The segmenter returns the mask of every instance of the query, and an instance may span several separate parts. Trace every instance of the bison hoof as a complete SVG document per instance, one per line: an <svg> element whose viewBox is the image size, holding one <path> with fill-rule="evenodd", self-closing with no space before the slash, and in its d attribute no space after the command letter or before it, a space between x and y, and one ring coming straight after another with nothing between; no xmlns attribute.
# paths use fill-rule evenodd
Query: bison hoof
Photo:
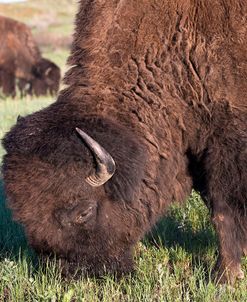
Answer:
<svg viewBox="0 0 247 302"><path fill-rule="evenodd" d="M247 257L247 248L246 246L243 250L244 256Z"/></svg>
<svg viewBox="0 0 247 302"><path fill-rule="evenodd" d="M222 267L214 273L216 283L222 284L225 283L229 283L227 284L233 285L237 280L241 280L245 278L245 275L239 264L238 266L234 267L228 267L223 270Z"/></svg>

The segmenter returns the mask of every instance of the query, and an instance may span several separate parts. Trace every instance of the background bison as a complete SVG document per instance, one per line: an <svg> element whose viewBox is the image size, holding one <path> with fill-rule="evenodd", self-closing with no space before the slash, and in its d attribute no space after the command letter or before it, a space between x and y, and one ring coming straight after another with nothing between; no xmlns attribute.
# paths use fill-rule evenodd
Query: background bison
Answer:
<svg viewBox="0 0 247 302"><path fill-rule="evenodd" d="M0 53L0 87L5 95L15 96L16 92L16 85L20 90L22 95L30 94L38 96L50 93L50 94L55 95L59 89L60 75L60 71L59 67L49 60L41 57L41 54L29 28L24 24L6 17L0 16L0 30L1 34L0 39L1 44Z"/></svg>
<svg viewBox="0 0 247 302"><path fill-rule="evenodd" d="M79 267L95 274L109 272L126 273L133 269L132 253L134 246L164 213L172 201L184 201L193 187L200 192L210 210L219 241L218 277L223 281L244 278L240 260L246 251L247 227L246 219L247 165L247 113L246 28L247 7L243 1L214 1L200 2L159 0L154 3L150 1L95 1L85 0L81 2L76 24L76 31L69 61L71 67L65 78L68 88L61 92L56 103L45 109L19 120L5 138L3 143L7 153L4 159L3 171L7 196L15 219L24 225L31 245L39 252L46 254L54 253L62 259L65 269L72 270Z"/></svg>

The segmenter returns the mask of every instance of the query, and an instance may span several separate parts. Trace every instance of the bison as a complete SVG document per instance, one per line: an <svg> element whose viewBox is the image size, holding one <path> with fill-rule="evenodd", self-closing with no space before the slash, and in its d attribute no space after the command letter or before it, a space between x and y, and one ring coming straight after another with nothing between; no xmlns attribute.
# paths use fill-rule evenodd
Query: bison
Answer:
<svg viewBox="0 0 247 302"><path fill-rule="evenodd" d="M216 268L221 282L232 282L244 276L241 266L241 258L247 251L247 72L246 68L247 56L247 8L245 0L221 1L159 0L155 1L137 0L81 0L76 20L76 28L71 53L68 61L71 66L65 77L66 88L61 92L56 102L42 110L20 119L2 141L6 151L3 163L3 173L8 203L13 212L14 219L24 225L27 237L31 246L42 255L55 255L60 258L65 272L72 272L76 268L98 276L106 272L121 274L131 272L134 266L132 256L135 245L165 213L171 203L185 201L193 188L200 193L209 209L219 241L219 256Z"/></svg>
<svg viewBox="0 0 247 302"><path fill-rule="evenodd" d="M50 94L55 95L59 89L60 75L60 68L48 59L42 58L40 51L36 42L35 42L30 30L26 25L6 17L0 16L0 29L1 35L0 39L1 43L0 54L0 87L5 95L15 96L16 92L16 86L19 88L22 96L29 94L38 96L50 93Z"/></svg>

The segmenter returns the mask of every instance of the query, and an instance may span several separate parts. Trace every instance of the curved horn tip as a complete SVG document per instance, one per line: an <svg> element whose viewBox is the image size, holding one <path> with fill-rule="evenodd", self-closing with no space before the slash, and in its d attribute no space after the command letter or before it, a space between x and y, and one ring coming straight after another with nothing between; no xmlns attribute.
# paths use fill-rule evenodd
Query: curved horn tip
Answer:
<svg viewBox="0 0 247 302"><path fill-rule="evenodd" d="M87 177L86 181L87 181L90 185L95 187L103 185L105 183L114 175L116 168L115 162L111 155L96 141L86 133L82 130L80 128L76 127L75 129L93 153L95 157L97 163L97 167L95 173Z"/></svg>

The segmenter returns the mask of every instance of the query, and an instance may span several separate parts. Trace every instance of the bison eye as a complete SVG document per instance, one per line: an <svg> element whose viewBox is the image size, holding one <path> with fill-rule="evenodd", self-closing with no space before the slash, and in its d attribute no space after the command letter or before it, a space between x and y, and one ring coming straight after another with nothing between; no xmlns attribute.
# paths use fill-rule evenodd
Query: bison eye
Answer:
<svg viewBox="0 0 247 302"><path fill-rule="evenodd" d="M97 212L97 203L94 201L92 201L87 203L85 206L85 203L81 202L74 206L70 206L66 208L58 209L55 212L55 217L61 226L67 228L79 226L84 229L87 230L92 229L95 224L96 220Z"/></svg>
<svg viewBox="0 0 247 302"><path fill-rule="evenodd" d="M88 209L81 213L76 217L76 223L80 224L84 224L88 222L91 218L93 218L95 210L93 206L90 206Z"/></svg>

